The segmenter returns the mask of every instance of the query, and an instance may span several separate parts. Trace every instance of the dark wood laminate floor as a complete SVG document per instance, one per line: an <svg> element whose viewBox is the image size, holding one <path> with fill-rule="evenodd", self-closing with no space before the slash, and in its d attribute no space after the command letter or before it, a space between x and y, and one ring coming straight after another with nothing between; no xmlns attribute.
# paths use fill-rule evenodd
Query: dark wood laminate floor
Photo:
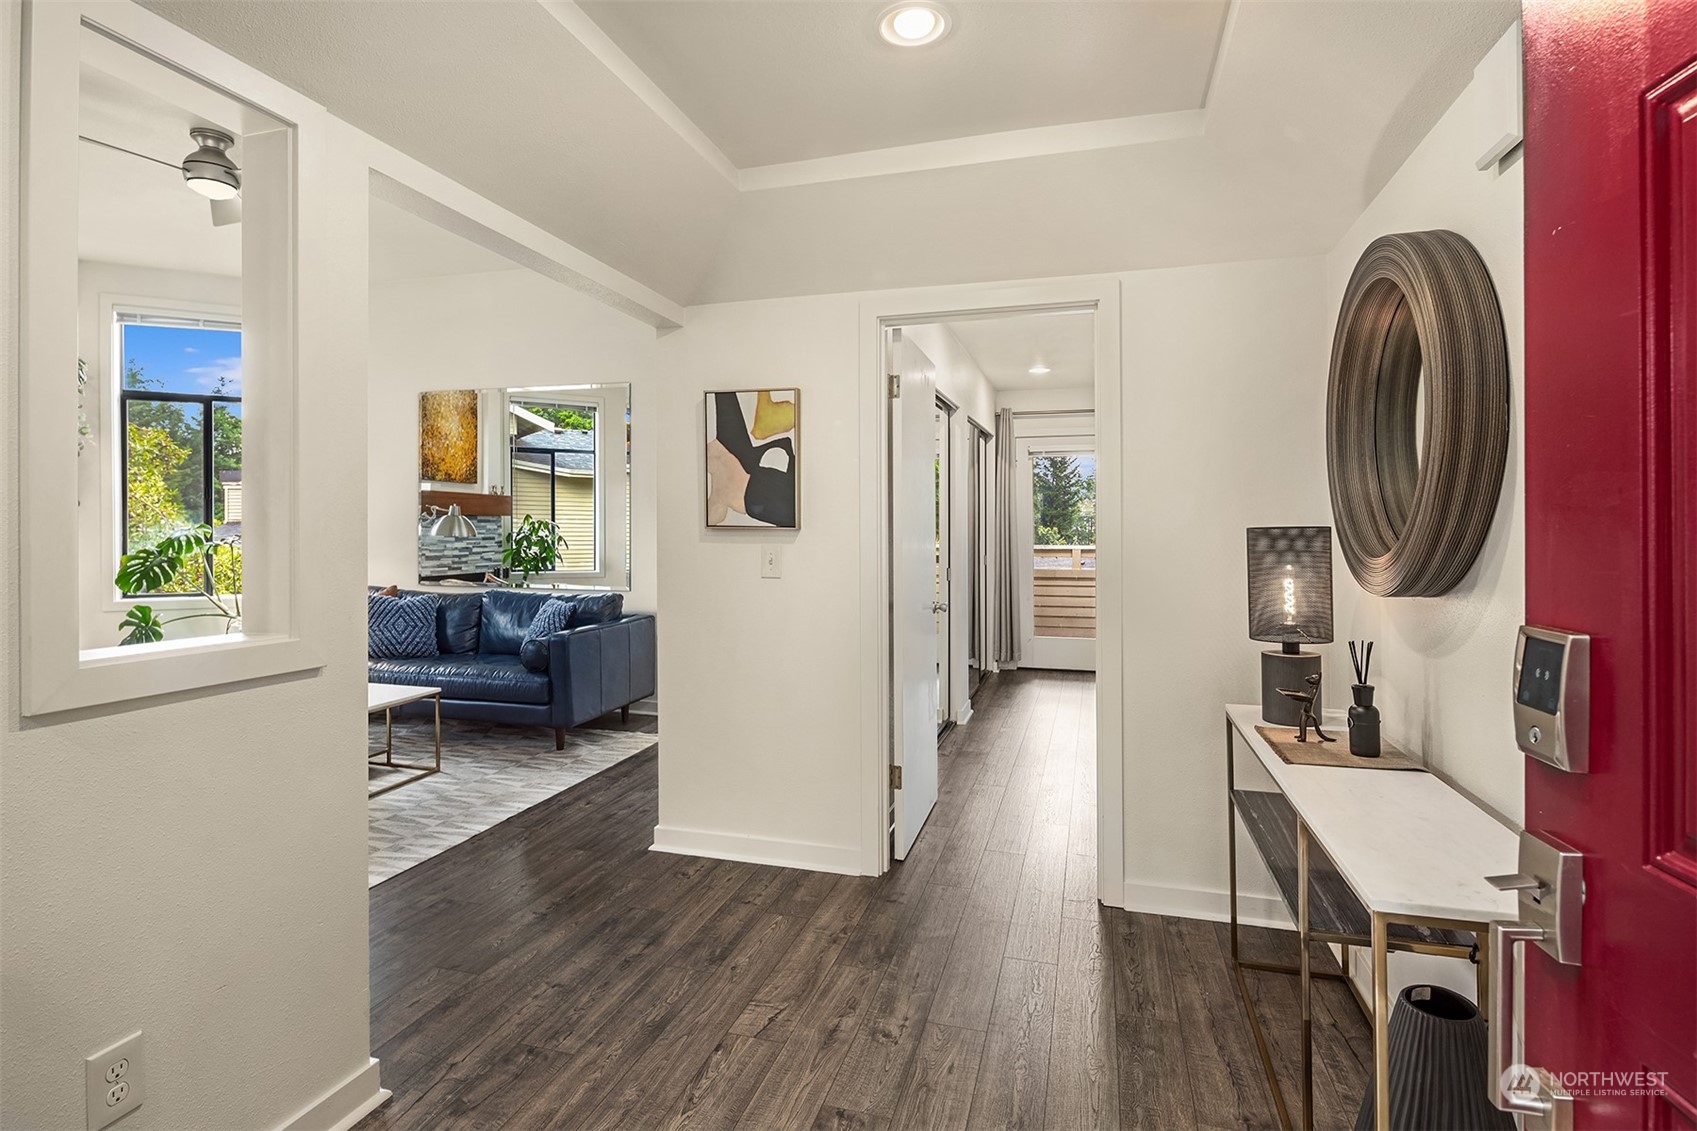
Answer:
<svg viewBox="0 0 1697 1131"><path fill-rule="evenodd" d="M910 859L875 881L648 852L656 814L656 754L641 754L372 890L372 1039L391 1098L362 1128L995 1128L1264 1128L1277 1121L1231 973L1224 925L1103 910L1095 901L1094 686L1087 676L1022 671L991 679L975 698L977 714L943 743L939 803ZM1316 1108L1319 1127L1349 1126L1364 1086L1368 1028L1344 987L1316 984ZM1279 975L1251 977L1289 1097L1298 1078L1295 981ZM1247 928L1248 957L1295 959L1293 935Z"/></svg>

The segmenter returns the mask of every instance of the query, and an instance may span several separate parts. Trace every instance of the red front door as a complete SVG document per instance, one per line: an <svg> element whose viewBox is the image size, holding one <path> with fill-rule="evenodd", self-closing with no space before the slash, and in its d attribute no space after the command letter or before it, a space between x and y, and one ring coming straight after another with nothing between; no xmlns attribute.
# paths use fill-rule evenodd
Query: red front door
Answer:
<svg viewBox="0 0 1697 1131"><path fill-rule="evenodd" d="M1526 949L1526 1061L1566 1077L1580 1128L1697 1128L1697 0L1531 0L1525 7L1527 621L1592 635L1591 773L1576 776L1526 761L1526 825L1568 842L1585 854L1583 965L1564 968L1530 946Z"/></svg>

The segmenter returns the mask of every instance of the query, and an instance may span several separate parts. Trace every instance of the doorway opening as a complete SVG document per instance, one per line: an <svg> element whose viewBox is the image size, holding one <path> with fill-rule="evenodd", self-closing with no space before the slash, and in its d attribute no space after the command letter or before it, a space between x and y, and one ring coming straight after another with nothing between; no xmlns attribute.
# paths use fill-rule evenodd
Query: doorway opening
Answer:
<svg viewBox="0 0 1697 1131"><path fill-rule="evenodd" d="M1054 689L1009 682L1021 667L1080 673L1093 684L1098 664L1098 461L1095 413L1098 342L1095 304L977 311L883 326L881 342L888 393L886 444L889 721L887 806L882 809L887 859L904 860L914 850L942 794L968 788L948 775L957 749L964 768L1011 722L1022 734L1039 732L1009 714L1043 710ZM1012 770L1036 790L1051 750L1035 740L1006 754ZM1085 776L1096 783L1095 729L1091 719ZM1077 780L1074 748L1056 745L1069 781ZM995 715L975 724L973 699L995 702ZM1024 692L999 694L997 679Z"/></svg>
<svg viewBox="0 0 1697 1131"><path fill-rule="evenodd" d="M994 460L993 435L986 427L969 421L970 431L968 455L968 545L967 562L969 573L966 589L968 604L966 612L968 627L967 692L970 701L992 669L990 654L991 629L987 598L990 585L989 502L992 497Z"/></svg>
<svg viewBox="0 0 1697 1131"><path fill-rule="evenodd" d="M937 654L937 725L939 738L956 723L955 712L951 708L953 643L951 602L954 542L952 535L954 471L953 458L953 417L957 408L945 397L939 394L936 399L933 466L934 498L933 530L935 541L933 602L932 608Z"/></svg>
<svg viewBox="0 0 1697 1131"><path fill-rule="evenodd" d="M1094 671L1096 667L1097 550L1095 533L1097 482L1093 411L1053 411L1015 416L1016 447L1015 478L1020 530L1030 531L1029 553L1022 545L1017 560L1022 667L1055 670Z"/></svg>

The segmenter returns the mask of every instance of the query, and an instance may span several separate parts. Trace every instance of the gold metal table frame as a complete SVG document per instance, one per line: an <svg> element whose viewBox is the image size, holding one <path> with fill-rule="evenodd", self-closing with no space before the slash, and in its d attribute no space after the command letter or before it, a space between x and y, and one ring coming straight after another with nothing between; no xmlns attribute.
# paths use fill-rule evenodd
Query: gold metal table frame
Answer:
<svg viewBox="0 0 1697 1131"><path fill-rule="evenodd" d="M1297 814L1297 919L1300 954L1298 966L1242 959L1239 940L1237 853L1237 804L1235 794L1235 726L1229 718L1226 723L1226 763L1231 957L1234 975L1282 1129L1292 1131L1293 1123L1244 974L1245 969L1299 976L1302 1047L1302 1089L1301 1128L1305 1131L1313 1130L1312 980L1316 977L1344 982L1370 1020L1373 1034L1375 1121L1377 1131L1390 1131L1390 1108L1388 1024L1390 1010L1388 972L1388 953L1399 951L1468 959L1474 962L1478 1005L1482 1015L1489 1000L1488 922L1395 915L1369 911L1371 927L1368 935L1310 928L1310 853L1325 850L1313 840L1306 822ZM1389 930L1394 924L1474 933L1477 942L1463 946L1392 937ZM1372 963L1372 1002L1364 1001L1350 974L1350 947L1368 947ZM1317 941L1341 946L1341 973L1312 970L1311 944Z"/></svg>
<svg viewBox="0 0 1697 1131"><path fill-rule="evenodd" d="M395 781L386 783L374 789L368 789L368 800L441 772L442 737L441 724L441 692L429 696L434 705L434 761L428 765L393 761L393 706L384 707L385 721L385 745L382 750L368 753L368 763L389 768L415 771L407 776Z"/></svg>

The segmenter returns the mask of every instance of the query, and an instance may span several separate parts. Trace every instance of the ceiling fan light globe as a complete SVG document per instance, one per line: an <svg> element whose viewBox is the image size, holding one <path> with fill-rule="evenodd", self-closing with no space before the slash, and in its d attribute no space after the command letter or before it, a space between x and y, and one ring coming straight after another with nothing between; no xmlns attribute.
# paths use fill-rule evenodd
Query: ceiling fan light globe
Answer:
<svg viewBox="0 0 1697 1131"><path fill-rule="evenodd" d="M190 129L190 138L198 147L181 162L182 174L190 188L211 200L227 200L237 196L241 186L240 173L228 152L234 142L233 135L203 126Z"/></svg>
<svg viewBox="0 0 1697 1131"><path fill-rule="evenodd" d="M189 187L201 195L212 200L230 200L238 196L240 186L239 179L233 171L220 169L200 170L193 167L189 162L185 162L184 171L185 181Z"/></svg>

